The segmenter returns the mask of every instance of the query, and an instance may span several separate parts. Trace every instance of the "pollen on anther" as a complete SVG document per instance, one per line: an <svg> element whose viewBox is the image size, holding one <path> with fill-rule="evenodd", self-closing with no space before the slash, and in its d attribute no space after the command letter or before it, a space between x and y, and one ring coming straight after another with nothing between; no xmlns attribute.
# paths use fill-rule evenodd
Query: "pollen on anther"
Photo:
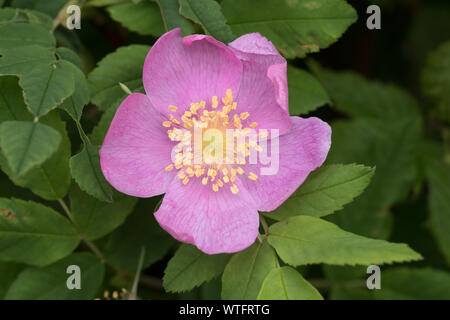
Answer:
<svg viewBox="0 0 450 320"><path fill-rule="evenodd" d="M213 96L212 99L212 108L214 109L218 107L218 98L217 96Z"/></svg>
<svg viewBox="0 0 450 320"><path fill-rule="evenodd" d="M230 189L233 194L237 194L239 190L238 189L236 185L234 183L230 188Z"/></svg>
<svg viewBox="0 0 450 320"><path fill-rule="evenodd" d="M205 185L208 183L208 177L204 177L202 180L202 184Z"/></svg>
<svg viewBox="0 0 450 320"><path fill-rule="evenodd" d="M161 124L165 127L170 127L172 123L171 121L165 121Z"/></svg>
<svg viewBox="0 0 450 320"><path fill-rule="evenodd" d="M173 170L174 167L173 164L169 164L166 168L165 166L165 171L169 171Z"/></svg>
<svg viewBox="0 0 450 320"><path fill-rule="evenodd" d="M171 111L174 112L176 112L178 108L176 106L171 105L167 108Z"/></svg>
<svg viewBox="0 0 450 320"><path fill-rule="evenodd" d="M254 122L249 125L249 126L253 128L257 127L258 123L256 122Z"/></svg>
<svg viewBox="0 0 450 320"><path fill-rule="evenodd" d="M252 172L250 172L248 176L249 179L256 181L258 178L258 176Z"/></svg>

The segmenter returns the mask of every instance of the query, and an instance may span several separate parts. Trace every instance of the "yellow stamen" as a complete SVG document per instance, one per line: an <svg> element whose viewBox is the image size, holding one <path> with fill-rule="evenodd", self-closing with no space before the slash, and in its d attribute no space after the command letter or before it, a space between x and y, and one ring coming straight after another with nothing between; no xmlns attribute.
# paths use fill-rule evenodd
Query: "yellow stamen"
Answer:
<svg viewBox="0 0 450 320"><path fill-rule="evenodd" d="M230 189L233 194L237 194L239 190L238 189L236 185L234 183L230 188Z"/></svg>
<svg viewBox="0 0 450 320"><path fill-rule="evenodd" d="M249 113L248 112L244 112L240 114L240 118L243 120L247 119L249 117Z"/></svg>
<svg viewBox="0 0 450 320"><path fill-rule="evenodd" d="M252 172L250 172L248 176L249 179L256 181L258 177L257 175Z"/></svg>
<svg viewBox="0 0 450 320"><path fill-rule="evenodd" d="M173 164L168 165L165 169L165 171L170 171L174 168Z"/></svg>

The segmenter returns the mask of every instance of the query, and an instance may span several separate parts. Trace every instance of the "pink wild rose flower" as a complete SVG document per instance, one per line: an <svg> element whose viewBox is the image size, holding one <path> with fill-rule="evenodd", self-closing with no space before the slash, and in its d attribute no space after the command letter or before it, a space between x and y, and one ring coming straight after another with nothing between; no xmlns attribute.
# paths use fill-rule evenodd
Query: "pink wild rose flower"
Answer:
<svg viewBox="0 0 450 320"><path fill-rule="evenodd" d="M182 38L178 28L161 36L147 55L143 70L143 82L146 94L132 93L122 102L113 119L100 151L101 168L107 181L120 192L137 197L151 197L165 193L162 203L155 216L160 225L177 240L193 244L207 254L230 253L245 249L255 241L259 227L259 211L272 211L282 204L304 181L310 172L322 165L330 148L331 130L328 124L317 118L289 117L286 62L269 40L257 33L247 34L226 45L207 35L192 35ZM234 139L251 132L258 140L215 149L209 154L203 151L214 145L220 140L200 138L201 143L200 154L207 155L198 161L194 136L199 127L205 135L209 128L224 134L233 128ZM261 174L270 164L248 161L251 154L271 151L272 162L276 162L275 171ZM225 161L220 162L215 156L220 153L226 154ZM230 148L232 157L227 156Z"/></svg>

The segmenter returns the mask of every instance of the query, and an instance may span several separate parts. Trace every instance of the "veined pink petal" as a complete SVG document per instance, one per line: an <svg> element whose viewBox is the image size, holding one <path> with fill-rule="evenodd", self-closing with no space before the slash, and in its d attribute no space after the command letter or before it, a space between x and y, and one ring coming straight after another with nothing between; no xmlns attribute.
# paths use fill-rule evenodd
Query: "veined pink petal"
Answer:
<svg viewBox="0 0 450 320"><path fill-rule="evenodd" d="M233 93L238 93L242 72L242 63L227 46L211 37L202 35L194 35L182 39L180 29L175 29L161 36L150 51L145 61L143 73L143 81L146 92L155 108L168 115L168 106L173 105L183 111L190 107L190 103L204 101L210 102L213 96L224 97L227 89L231 89Z"/></svg>
<svg viewBox="0 0 450 320"><path fill-rule="evenodd" d="M253 196L258 204L258 210L267 212L275 209L285 201L304 181L310 172L322 165L326 158L331 144L331 129L329 125L321 120L314 117L305 119L298 117L291 117L293 125L291 131L283 136L279 137L279 153L271 156L273 160L278 156L279 162L278 171L273 175L260 175L261 164L249 165L244 166L246 172L252 172L259 176L255 182L247 179L241 179L249 193ZM269 155L271 146L272 140L268 144ZM268 168L269 164L263 166Z"/></svg>
<svg viewBox="0 0 450 320"><path fill-rule="evenodd" d="M140 197L151 197L165 192L169 183L173 178L176 172L168 172L163 169L171 163L171 151L175 143L169 140L166 129L161 124L164 120L163 116L154 108L146 95L138 93L133 93L122 102L115 115L100 150L100 162L103 173L107 181L116 189L125 194Z"/></svg>
<svg viewBox="0 0 450 320"><path fill-rule="evenodd" d="M193 179L187 185L183 185L180 179L176 177L170 185L161 205L155 216L161 227L178 240L196 245L199 249L208 254L229 253L240 251L251 245L257 237L259 224L259 217L254 200L239 183L236 179L240 191L233 195L226 185L217 192L212 191L210 187L203 186L199 179Z"/></svg>
<svg viewBox="0 0 450 320"><path fill-rule="evenodd" d="M236 99L238 107L236 111L239 112L245 111L249 113L249 118L243 124L248 125L253 122L258 123L257 129L278 129L280 135L288 131L291 127L291 120L288 112L281 108L277 98L277 88L267 75L268 69L264 66L255 62L243 61L244 70L239 93ZM271 66L275 67L276 65Z"/></svg>
<svg viewBox="0 0 450 320"><path fill-rule="evenodd" d="M264 73L271 79L276 89L276 99L280 106L288 113L288 93L286 69L287 65L286 61L278 52L271 42L258 33L251 33L242 36L230 43L229 45L240 59L244 61L255 62L262 65L265 69Z"/></svg>

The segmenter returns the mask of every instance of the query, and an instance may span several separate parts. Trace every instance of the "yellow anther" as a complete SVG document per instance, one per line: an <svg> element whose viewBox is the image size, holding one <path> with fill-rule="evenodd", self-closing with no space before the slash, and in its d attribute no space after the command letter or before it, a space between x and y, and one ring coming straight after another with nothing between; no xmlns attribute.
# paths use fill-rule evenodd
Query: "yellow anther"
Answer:
<svg viewBox="0 0 450 320"><path fill-rule="evenodd" d="M178 173L178 177L181 179L184 179L186 176L184 172L185 171L181 171Z"/></svg>
<svg viewBox="0 0 450 320"><path fill-rule="evenodd" d="M182 168L183 166L183 165L181 162L180 164L176 164L175 167L177 170Z"/></svg>
<svg viewBox="0 0 450 320"><path fill-rule="evenodd" d="M232 105L231 109L234 110L236 110L237 106L237 104L235 101Z"/></svg>
<svg viewBox="0 0 450 320"><path fill-rule="evenodd" d="M227 183L229 182L229 180L228 176L224 176L223 179L224 182Z"/></svg>
<svg viewBox="0 0 450 320"><path fill-rule="evenodd" d="M173 170L174 167L173 164L169 164L166 168L165 166L165 171L169 171Z"/></svg>
<svg viewBox="0 0 450 320"><path fill-rule="evenodd" d="M202 184L205 185L208 183L208 177L204 177L202 180Z"/></svg>
<svg viewBox="0 0 450 320"><path fill-rule="evenodd" d="M177 119L173 119L172 122L179 125L180 123L181 122Z"/></svg>
<svg viewBox="0 0 450 320"><path fill-rule="evenodd" d="M224 176L228 175L228 169L227 168L223 168L222 171L223 175L226 175Z"/></svg>
<svg viewBox="0 0 450 320"><path fill-rule="evenodd" d="M185 186L189 181L189 178L187 177L185 177L182 182Z"/></svg>
<svg viewBox="0 0 450 320"><path fill-rule="evenodd" d="M256 122L254 122L249 125L251 128L256 128L258 125L258 123Z"/></svg>
<svg viewBox="0 0 450 320"><path fill-rule="evenodd" d="M237 171L241 176L244 172L244 171L241 167L239 167L238 166Z"/></svg>
<svg viewBox="0 0 450 320"><path fill-rule="evenodd" d="M190 167L189 166L186 170L186 172L191 178L194 174L194 172L192 168Z"/></svg>
<svg viewBox="0 0 450 320"><path fill-rule="evenodd" d="M236 185L234 183L230 188L230 189L233 194L237 194L239 190L238 189Z"/></svg>
<svg viewBox="0 0 450 320"><path fill-rule="evenodd" d="M165 127L170 127L172 123L170 122L172 121L165 121L161 124Z"/></svg>
<svg viewBox="0 0 450 320"><path fill-rule="evenodd" d="M224 105L227 105L232 103L233 102L232 93L231 89L227 89L226 92L226 97L222 98L222 101Z"/></svg>
<svg viewBox="0 0 450 320"><path fill-rule="evenodd" d="M213 191L216 192L220 189L219 188L217 184L213 184L212 187Z"/></svg>
<svg viewBox="0 0 450 320"><path fill-rule="evenodd" d="M247 119L248 118L250 114L248 112L244 112L240 114L240 118L243 120Z"/></svg>
<svg viewBox="0 0 450 320"><path fill-rule="evenodd" d="M212 99L212 108L214 109L218 107L218 98L217 96L213 96Z"/></svg>
<svg viewBox="0 0 450 320"><path fill-rule="evenodd" d="M176 106L171 105L167 108L171 111L174 112L176 112L178 108Z"/></svg>
<svg viewBox="0 0 450 320"><path fill-rule="evenodd" d="M256 181L258 177L257 175L252 172L250 172L248 176L249 179Z"/></svg>
<svg viewBox="0 0 450 320"><path fill-rule="evenodd" d="M203 170L200 168L196 168L195 172L195 176L198 177L199 177L203 174L204 170L203 168Z"/></svg>
<svg viewBox="0 0 450 320"><path fill-rule="evenodd" d="M219 178L217 181L217 185L220 187L223 187L223 183Z"/></svg>

